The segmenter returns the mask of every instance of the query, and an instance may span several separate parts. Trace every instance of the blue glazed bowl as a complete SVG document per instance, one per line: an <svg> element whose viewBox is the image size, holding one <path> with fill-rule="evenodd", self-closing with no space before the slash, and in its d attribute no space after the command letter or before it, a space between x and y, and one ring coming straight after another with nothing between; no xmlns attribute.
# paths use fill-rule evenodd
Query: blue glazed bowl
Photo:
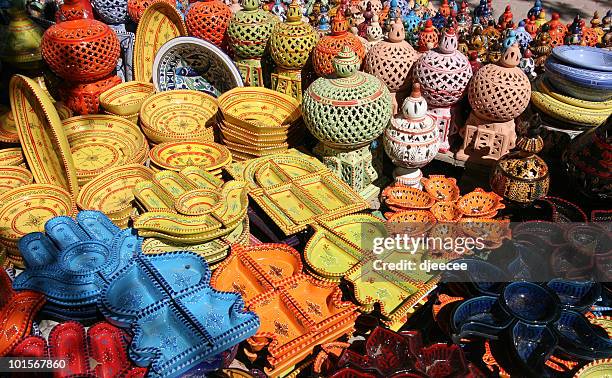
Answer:
<svg viewBox="0 0 612 378"><path fill-rule="evenodd" d="M556 293L564 307L578 311L583 311L592 306L601 296L601 286L599 283L590 281L574 281L559 279L555 279L548 282L547 286L552 289Z"/></svg>
<svg viewBox="0 0 612 378"><path fill-rule="evenodd" d="M537 325L546 324L557 319L560 314L560 303L558 298L552 290L530 282L513 282L505 287L500 297L500 303L503 309L510 315L528 324L532 324Z"/></svg>
<svg viewBox="0 0 612 378"><path fill-rule="evenodd" d="M512 322L512 318L505 312L501 309L497 303L497 298L488 296L482 296L467 300L459 305L454 311L451 317L451 326L457 340L470 336L491 337L495 337L501 333Z"/></svg>
<svg viewBox="0 0 612 378"><path fill-rule="evenodd" d="M572 66L564 64L554 58L549 57L545 64L545 68L550 72L552 72L560 76L577 84L591 88L600 89L612 90L612 72L596 71Z"/></svg>
<svg viewBox="0 0 612 378"><path fill-rule="evenodd" d="M573 46L566 45L555 47L552 52L552 56L565 63L575 67L580 67L593 70L612 72L612 52L604 49L584 46Z"/></svg>
<svg viewBox="0 0 612 378"><path fill-rule="evenodd" d="M567 353L572 356L588 360L604 358L609 358L612 353L612 341L603 330L592 325L582 314L572 311L563 311L559 320L554 324L557 331L561 336L559 339L559 349L563 352Z"/></svg>
<svg viewBox="0 0 612 378"><path fill-rule="evenodd" d="M521 322L517 322L510 331L510 335L516 356L526 368L530 369L536 367L542 366L548 358L550 353L557 344L558 340L554 334L548 327L531 325Z"/></svg>
<svg viewBox="0 0 612 378"><path fill-rule="evenodd" d="M608 101L612 99L612 90L601 88L593 88L584 86L566 78L563 76L551 71L547 71L545 75L547 82L551 84L554 89L559 92L578 99L597 102Z"/></svg>

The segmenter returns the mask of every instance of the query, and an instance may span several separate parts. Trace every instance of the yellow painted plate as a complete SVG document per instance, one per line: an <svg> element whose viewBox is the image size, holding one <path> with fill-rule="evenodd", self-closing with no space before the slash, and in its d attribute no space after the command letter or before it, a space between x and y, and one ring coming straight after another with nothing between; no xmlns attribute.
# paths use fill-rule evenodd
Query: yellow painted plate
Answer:
<svg viewBox="0 0 612 378"><path fill-rule="evenodd" d="M159 144L152 149L149 154L152 163L159 167L170 170L179 171L188 166L196 166L209 171L217 169L231 163L231 153L225 146L212 142L185 142L168 142Z"/></svg>
<svg viewBox="0 0 612 378"><path fill-rule="evenodd" d="M28 164L37 183L56 185L66 189L75 196L78 192L78 184L76 171L70 150L68 140L64 132L60 118L50 98L33 80L21 75L14 75L10 83L10 99L21 144Z"/></svg>
<svg viewBox="0 0 612 378"><path fill-rule="evenodd" d="M45 184L33 184L19 187L8 191L0 196L0 237L5 240L17 242L20 238L29 233L34 232L43 232L46 221L54 217L63 215L70 216L74 216L76 212L76 206L71 194L61 187Z"/></svg>
<svg viewBox="0 0 612 378"><path fill-rule="evenodd" d="M560 101L543 92L533 90L531 96L531 100L534 106L549 116L558 120L579 125L595 127L600 125L607 119L610 114L610 109L599 110L593 109L588 109L567 104Z"/></svg>
<svg viewBox="0 0 612 378"><path fill-rule="evenodd" d="M187 35L186 28L181 15L172 5L164 2L158 2L148 7L144 12L138 24L134 46L133 64L134 80L148 83L152 81L153 64L155 56L162 45L174 38Z"/></svg>
<svg viewBox="0 0 612 378"><path fill-rule="evenodd" d="M14 147L12 148L0 149L0 166L17 166L24 163L25 160L22 149L18 147Z"/></svg>
<svg viewBox="0 0 612 378"><path fill-rule="evenodd" d="M544 79L539 79L536 83L538 90L566 104L574 106L588 109L601 110L607 110L612 112L612 100L599 102L589 101L579 99L559 93L551 89Z"/></svg>
<svg viewBox="0 0 612 378"><path fill-rule="evenodd" d="M17 132L16 124L14 118L14 116L11 110L7 110L2 114L0 114L0 142L11 143L19 143L19 136ZM56 109L61 120L63 120L72 116L72 112L67 106L60 102L55 102L54 105ZM32 112L35 110L31 109L30 111Z"/></svg>
<svg viewBox="0 0 612 378"><path fill-rule="evenodd" d="M4 167L0 167L0 194L12 189L22 186L31 184L33 181L33 177L30 171L22 167L14 166L6 166Z"/></svg>
<svg viewBox="0 0 612 378"><path fill-rule="evenodd" d="M154 173L150 168L137 164L131 164L113 168L104 172L82 187L77 198L77 205L82 209L98 210L112 217L124 217L129 216L133 208L132 203L134 199L133 189L137 183L152 179Z"/></svg>

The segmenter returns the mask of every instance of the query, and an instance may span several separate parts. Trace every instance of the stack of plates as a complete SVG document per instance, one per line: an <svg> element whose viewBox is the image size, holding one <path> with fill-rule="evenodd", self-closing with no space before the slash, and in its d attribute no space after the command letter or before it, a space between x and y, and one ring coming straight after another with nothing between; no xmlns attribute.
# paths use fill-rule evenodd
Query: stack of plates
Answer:
<svg viewBox="0 0 612 378"><path fill-rule="evenodd" d="M303 127L299 102L292 97L275 91L260 87L242 87L232 89L219 97L219 125L223 142L231 152L235 161L240 161L271 154L283 153L302 136Z"/></svg>
<svg viewBox="0 0 612 378"><path fill-rule="evenodd" d="M537 82L532 95L532 102L545 116L572 128L588 128L597 126L603 123L612 111L612 51L584 46L560 46L553 49L552 55L545 64L546 74Z"/></svg>
<svg viewBox="0 0 612 378"><path fill-rule="evenodd" d="M156 172L167 170L178 172L187 167L192 166L196 166L221 179L222 168L231 163L232 159L231 152L225 146L212 142L203 142L183 141L181 142L167 142L159 144L152 149L149 154L151 168Z"/></svg>

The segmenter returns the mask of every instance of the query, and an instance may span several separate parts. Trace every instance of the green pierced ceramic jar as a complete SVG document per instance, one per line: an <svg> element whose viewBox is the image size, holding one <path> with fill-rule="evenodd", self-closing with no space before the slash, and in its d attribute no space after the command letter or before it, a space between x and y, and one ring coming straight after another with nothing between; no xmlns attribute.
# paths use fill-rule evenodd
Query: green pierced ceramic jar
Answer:
<svg viewBox="0 0 612 378"><path fill-rule="evenodd" d="M274 28L270 40L271 55L277 65L284 69L293 69L298 70L305 66L311 52L318 40L318 35L315 29L310 25L301 20L300 7L297 0L293 0L289 7L286 23L278 23Z"/></svg>
<svg viewBox="0 0 612 378"><path fill-rule="evenodd" d="M345 45L342 50L334 60L333 65L337 77L332 79L320 78L310 85L306 91L302 105L303 118L310 132L322 143L333 148L346 149L358 148L366 145L378 137L390 121L392 110L392 100L389 91L384 83L374 76L358 71L361 62L352 49Z"/></svg>
<svg viewBox="0 0 612 378"><path fill-rule="evenodd" d="M269 38L275 25L280 21L275 15L260 9L260 0L243 0L243 10L236 13L231 19L227 30L227 34L230 46L237 58L245 59L260 58L264 53Z"/></svg>

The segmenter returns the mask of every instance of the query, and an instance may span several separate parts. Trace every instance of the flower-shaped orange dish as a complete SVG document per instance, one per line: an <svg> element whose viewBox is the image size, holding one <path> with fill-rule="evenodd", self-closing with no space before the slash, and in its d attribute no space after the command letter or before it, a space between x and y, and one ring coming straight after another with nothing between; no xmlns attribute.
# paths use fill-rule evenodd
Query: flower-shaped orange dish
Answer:
<svg viewBox="0 0 612 378"><path fill-rule="evenodd" d="M428 193L415 188L399 185L389 186L384 190L382 195L386 203L394 210L423 209L430 209L435 202L435 199Z"/></svg>
<svg viewBox="0 0 612 378"><path fill-rule="evenodd" d="M474 191L463 196L458 200L457 205L462 214L469 217L492 218L496 215L498 210L505 208L505 206L502 202L502 197L492 192L486 192L480 188L476 188Z"/></svg>
<svg viewBox="0 0 612 378"><path fill-rule="evenodd" d="M449 202L436 202L430 209L437 221L442 222L456 222L460 220L463 215L461 211L457 208L456 202L447 201Z"/></svg>
<svg viewBox="0 0 612 378"><path fill-rule="evenodd" d="M456 201L460 195L459 187L457 186L456 179L440 175L432 175L427 178L422 178L421 180L424 190L438 201Z"/></svg>
<svg viewBox="0 0 612 378"><path fill-rule="evenodd" d="M394 234L397 233L415 236L416 235L421 235L426 232L436 223L436 219L430 211L426 210L405 210L392 213L387 220L390 223L395 223L391 226Z"/></svg>
<svg viewBox="0 0 612 378"><path fill-rule="evenodd" d="M261 244L256 246L246 247L238 245L233 245L231 256L216 269L211 279L211 284L215 289L237 291L242 295L248 309L257 313L261 322L260 330L249 339L247 355L256 358L255 354L266 347L268 351L266 373L270 376L280 376L298 362L311 353L316 345L332 341L353 330L357 307L351 303L342 301L340 288L334 283L317 280L302 273L302 265L300 255L295 249L283 244Z"/></svg>
<svg viewBox="0 0 612 378"><path fill-rule="evenodd" d="M504 239L509 239L511 235L510 225L508 220L499 220L487 218L462 218L459 223L464 234L476 238L481 238L486 247L491 248L496 248L500 247Z"/></svg>

